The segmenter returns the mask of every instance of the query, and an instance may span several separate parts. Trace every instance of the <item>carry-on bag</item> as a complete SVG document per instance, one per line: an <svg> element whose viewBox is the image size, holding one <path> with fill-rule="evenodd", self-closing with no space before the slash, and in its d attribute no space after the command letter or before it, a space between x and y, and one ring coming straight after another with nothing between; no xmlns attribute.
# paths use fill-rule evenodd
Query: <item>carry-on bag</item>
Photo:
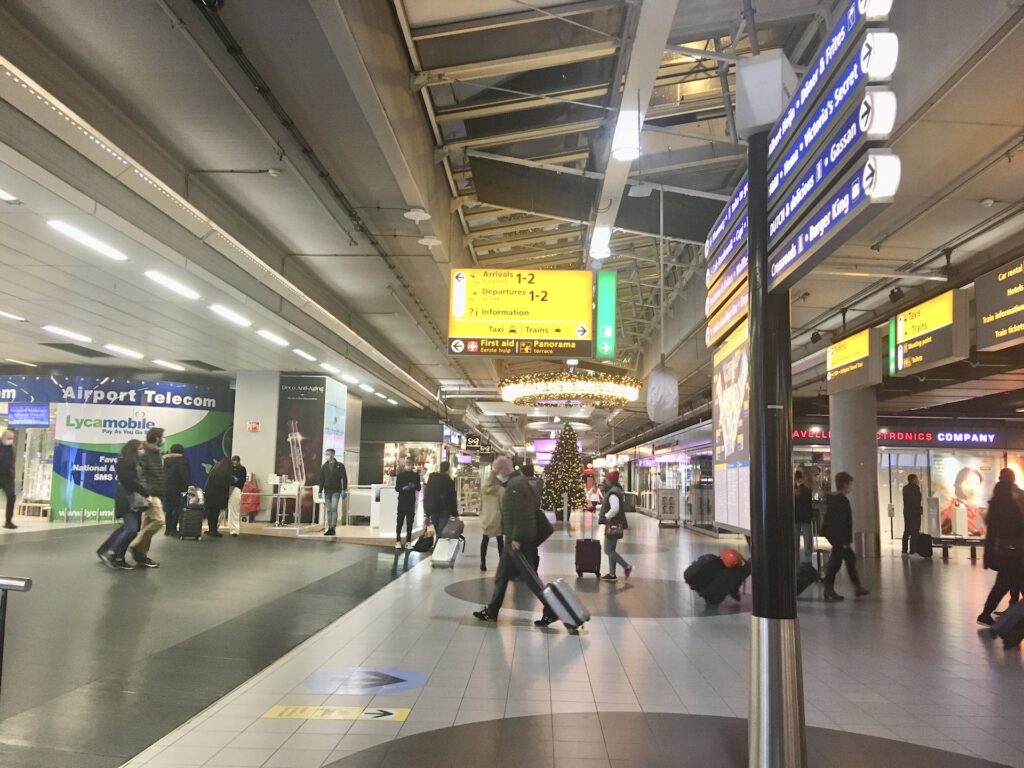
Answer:
<svg viewBox="0 0 1024 768"><path fill-rule="evenodd" d="M437 542L431 557L431 562L433 567L437 567L452 568L459 552L460 542L463 549L465 548L465 543L464 539L456 538L441 538Z"/></svg>
<svg viewBox="0 0 1024 768"><path fill-rule="evenodd" d="M432 533L424 532L416 541L412 549L416 552L430 552L434 545L435 539Z"/></svg>
<svg viewBox="0 0 1024 768"><path fill-rule="evenodd" d="M797 571L796 590L798 595L803 593L809 587L820 580L820 576L818 571L811 563L803 562L798 567Z"/></svg>
<svg viewBox="0 0 1024 768"><path fill-rule="evenodd" d="M705 600L708 606L714 607L719 605L730 595L738 599L739 590L750 573L750 566L748 562L738 568L726 568L722 570L707 589L701 595Z"/></svg>
<svg viewBox="0 0 1024 768"><path fill-rule="evenodd" d="M198 541L202 536L203 526L205 519L204 510L187 507L180 511L177 528L177 535L180 540L190 538Z"/></svg>
<svg viewBox="0 0 1024 768"><path fill-rule="evenodd" d="M445 539L458 539L462 537L464 532L464 523L462 519L458 517L452 517L447 523L444 528L440 533L440 538Z"/></svg>
<svg viewBox="0 0 1024 768"><path fill-rule="evenodd" d="M912 539L912 551L919 556L929 558L933 556L933 539L928 533L918 533Z"/></svg>
<svg viewBox="0 0 1024 768"><path fill-rule="evenodd" d="M566 627L571 634L577 634L580 628L591 619L591 615L572 588L561 578L545 585L521 550L514 550L514 556L518 558L520 566L541 590L545 604Z"/></svg>
<svg viewBox="0 0 1024 768"><path fill-rule="evenodd" d="M691 589L699 594L705 591L717 577L726 567L719 556L715 554L707 554L701 556L684 570L684 581Z"/></svg>
<svg viewBox="0 0 1024 768"><path fill-rule="evenodd" d="M578 578L582 577L584 573L591 573L600 578L601 558L601 543L596 537L596 515L590 514L592 522L590 538L577 539L575 543L575 568Z"/></svg>
<svg viewBox="0 0 1024 768"><path fill-rule="evenodd" d="M195 486L189 486L185 495L185 508L192 510L203 510L205 507L205 494L203 489Z"/></svg>
<svg viewBox="0 0 1024 768"><path fill-rule="evenodd" d="M1007 609L996 621L990 630L992 635L1002 639L1005 648L1011 648L1019 646L1024 640L1024 602L1018 602Z"/></svg>

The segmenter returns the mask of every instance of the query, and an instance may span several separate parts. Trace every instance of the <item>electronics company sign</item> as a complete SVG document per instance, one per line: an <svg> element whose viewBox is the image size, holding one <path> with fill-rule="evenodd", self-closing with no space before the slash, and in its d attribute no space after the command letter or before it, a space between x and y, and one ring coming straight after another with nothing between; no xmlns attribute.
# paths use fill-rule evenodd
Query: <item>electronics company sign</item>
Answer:
<svg viewBox="0 0 1024 768"><path fill-rule="evenodd" d="M871 150L866 159L843 177L829 196L805 218L803 223L783 246L769 253L769 291L787 290L813 267L812 259L828 242L836 246L856 232L851 224L856 218L859 224L866 223L869 217L857 215L873 208L875 213L881 208L875 203L889 203L899 185L901 169L899 158L883 150Z"/></svg>
<svg viewBox="0 0 1024 768"><path fill-rule="evenodd" d="M926 447L993 447L1004 444L1002 433L987 431L940 431L910 428L906 429L882 428L877 431L876 438L879 445L908 445ZM813 428L793 428L792 439L800 444L825 445L830 443L831 431Z"/></svg>

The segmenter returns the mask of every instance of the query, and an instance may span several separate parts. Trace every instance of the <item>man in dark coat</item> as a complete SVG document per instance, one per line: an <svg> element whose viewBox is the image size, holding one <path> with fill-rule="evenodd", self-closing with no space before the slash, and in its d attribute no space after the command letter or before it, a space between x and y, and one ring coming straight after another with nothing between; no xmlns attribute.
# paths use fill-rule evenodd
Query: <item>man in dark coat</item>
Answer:
<svg viewBox="0 0 1024 768"><path fill-rule="evenodd" d="M869 594L860 581L856 565L856 555L852 547L853 531L852 509L847 495L852 491L853 478L849 473L840 472L835 476L836 492L827 496L827 507L823 530L823 534L833 547L826 569L824 580L824 596L826 600L840 601L845 598L834 590L835 577L845 561L849 576L855 587L855 595L859 597Z"/></svg>
<svg viewBox="0 0 1024 768"><path fill-rule="evenodd" d="M802 471L797 470L794 475L794 497L795 517L798 540L803 538L802 562L811 563L814 547L813 524L813 509L811 491L805 483Z"/></svg>
<svg viewBox="0 0 1024 768"><path fill-rule="evenodd" d="M5 522L4 527L9 530L18 528L13 522L13 517L15 506L15 470L16 458L14 446L15 433L10 430L4 430L0 436L0 489L5 495L6 506L5 511Z"/></svg>
<svg viewBox="0 0 1024 768"><path fill-rule="evenodd" d="M139 461L139 473L142 484L149 490L149 507L142 513L141 528L129 548L136 565L152 568L156 568L160 565L148 556L154 534L165 526L165 519L162 500L165 493L165 473L160 448L163 443L164 429L155 427L148 430Z"/></svg>
<svg viewBox="0 0 1024 768"><path fill-rule="evenodd" d="M415 469L412 459L408 459L405 464L405 468L399 473L396 479L397 498L396 550L403 548L401 532L404 523L407 529L405 548L410 547L415 516L417 495L422 485L420 475Z"/></svg>
<svg viewBox="0 0 1024 768"><path fill-rule="evenodd" d="M1007 467L1001 470L988 507L984 553L984 568L997 571L996 581L977 620L979 624L991 627L994 623L993 613L1008 592L1011 596L1011 605L1019 601L1019 594L1024 585L1024 513L1018 503L1014 472Z"/></svg>
<svg viewBox="0 0 1024 768"><path fill-rule="evenodd" d="M424 495L424 510L429 517L434 528L436 537L440 537L450 518L458 515L457 502L457 496L454 482L449 473L450 463L446 461L440 464L438 472L430 473Z"/></svg>
<svg viewBox="0 0 1024 768"><path fill-rule="evenodd" d="M165 535L176 535L180 515L183 505L183 496L192 483L191 470L188 459L184 454L184 447L180 444L175 444L171 446L170 452L163 457L165 482Z"/></svg>
<svg viewBox="0 0 1024 768"><path fill-rule="evenodd" d="M328 536L337 535L335 529L337 522L339 503L347 490L348 480L345 465L336 459L336 451L328 447L325 451L325 461L321 469L318 484L325 501L326 527L323 535Z"/></svg>
<svg viewBox="0 0 1024 768"><path fill-rule="evenodd" d="M902 489L904 529L902 540L902 556L906 557L910 555L914 537L920 533L923 513L922 498L918 475L910 474L907 479L907 483Z"/></svg>

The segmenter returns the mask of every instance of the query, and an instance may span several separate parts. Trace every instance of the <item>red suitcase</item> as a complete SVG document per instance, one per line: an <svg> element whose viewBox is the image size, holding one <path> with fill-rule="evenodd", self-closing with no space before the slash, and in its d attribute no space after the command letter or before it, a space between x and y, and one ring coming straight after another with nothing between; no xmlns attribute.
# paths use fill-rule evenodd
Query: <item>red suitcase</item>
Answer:
<svg viewBox="0 0 1024 768"><path fill-rule="evenodd" d="M592 573L600 578L601 556L601 543L596 537L596 514L590 512L592 521L591 538L577 539L575 543L575 564L577 576L581 578L584 573Z"/></svg>

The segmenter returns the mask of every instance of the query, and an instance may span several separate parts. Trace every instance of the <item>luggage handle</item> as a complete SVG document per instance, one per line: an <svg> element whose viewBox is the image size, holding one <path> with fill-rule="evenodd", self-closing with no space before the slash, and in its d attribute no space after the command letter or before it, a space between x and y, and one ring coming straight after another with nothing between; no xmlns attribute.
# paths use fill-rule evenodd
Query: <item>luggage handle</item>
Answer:
<svg viewBox="0 0 1024 768"><path fill-rule="evenodd" d="M524 552L520 549L512 548L513 557L517 558L519 563L528 575L542 591L546 586L525 556ZM510 542L507 546L511 546Z"/></svg>

